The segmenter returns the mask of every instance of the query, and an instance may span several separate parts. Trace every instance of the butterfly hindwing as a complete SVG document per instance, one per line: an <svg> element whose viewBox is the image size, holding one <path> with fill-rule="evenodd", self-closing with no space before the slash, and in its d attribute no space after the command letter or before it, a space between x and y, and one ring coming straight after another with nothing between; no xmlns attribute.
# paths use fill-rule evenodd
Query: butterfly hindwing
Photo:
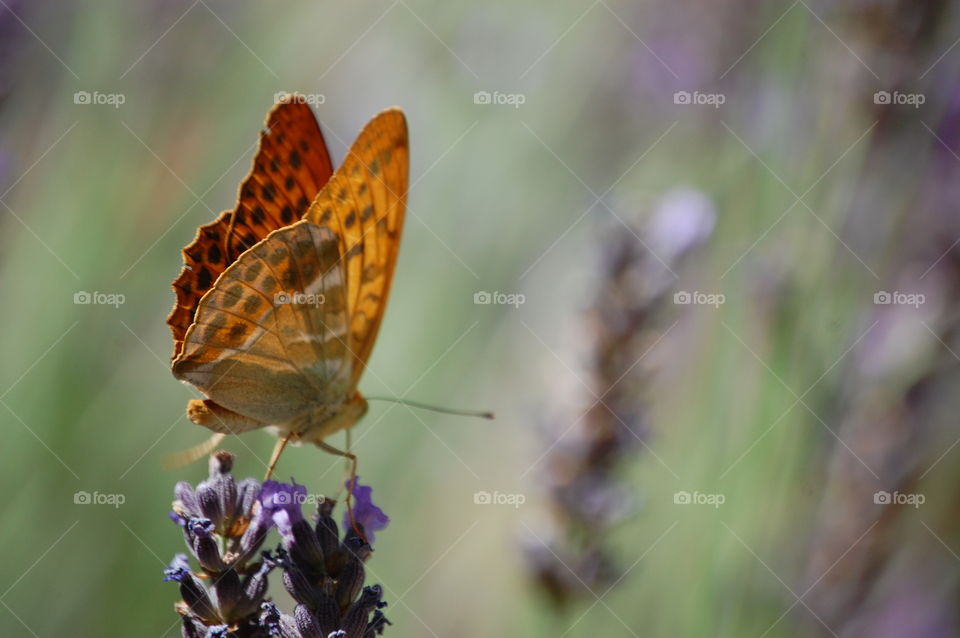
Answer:
<svg viewBox="0 0 960 638"><path fill-rule="evenodd" d="M340 239L332 230L303 220L270 234L226 269L215 285L200 301L194 322L186 334L183 350L174 362L173 373L179 379L188 381L225 409L266 424L286 423L316 405L341 402L350 385L352 363L347 346L349 330L345 274L341 262Z"/></svg>
<svg viewBox="0 0 960 638"><path fill-rule="evenodd" d="M318 196L305 216L309 221L331 228L340 238L347 284L346 299L350 324L350 348L354 360L352 382L356 384L371 352L384 311L395 266L404 216L408 179L409 154L406 121L401 109L388 109L378 115L364 128L351 148L344 162Z"/></svg>
<svg viewBox="0 0 960 638"><path fill-rule="evenodd" d="M322 134L309 106L294 98L276 105L268 115L251 171L241 184L237 207L232 211L225 211L216 221L200 228L192 243L183 250L184 267L173 286L178 299L167 321L174 333L174 359L180 353L184 336L194 318L198 302L227 267L239 254L265 237L272 231L300 219L315 196L331 177L332 166Z"/></svg>

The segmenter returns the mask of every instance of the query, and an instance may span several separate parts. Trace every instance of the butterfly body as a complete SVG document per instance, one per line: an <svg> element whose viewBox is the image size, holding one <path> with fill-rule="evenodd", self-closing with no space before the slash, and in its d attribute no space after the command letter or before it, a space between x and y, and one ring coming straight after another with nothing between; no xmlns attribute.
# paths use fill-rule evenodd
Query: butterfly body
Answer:
<svg viewBox="0 0 960 638"><path fill-rule="evenodd" d="M308 106L295 102L277 105L269 116L251 175L242 183L239 206L198 231L197 239L184 250L185 268L174 285L179 300L168 320L173 330L175 346L172 368L175 377L198 388L208 398L189 401L187 415L194 422L219 433L239 433L264 427L282 437L321 444L325 437L355 424L367 410L366 402L356 388L379 328L395 265L405 206L408 166L406 123L398 108L382 112L364 128L339 169L332 174L322 137Z"/></svg>
<svg viewBox="0 0 960 638"><path fill-rule="evenodd" d="M364 416L368 408L367 402L358 391L349 401L336 404L321 405L285 424L271 426L268 430L275 434L278 438L282 438L292 433L294 442L305 442L318 443L335 433L353 426Z"/></svg>

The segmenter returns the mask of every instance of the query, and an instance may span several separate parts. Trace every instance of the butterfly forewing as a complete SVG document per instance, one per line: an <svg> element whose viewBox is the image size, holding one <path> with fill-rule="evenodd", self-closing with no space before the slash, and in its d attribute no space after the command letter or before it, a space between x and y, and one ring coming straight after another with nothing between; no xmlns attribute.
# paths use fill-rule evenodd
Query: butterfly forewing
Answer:
<svg viewBox="0 0 960 638"><path fill-rule="evenodd" d="M352 382L356 383L366 364L382 319L395 265L405 210L409 157L406 121L400 109L389 109L379 114L364 128L339 169L311 206L304 218L330 228L340 237L347 284L346 297L350 327L350 349L354 360Z"/></svg>
<svg viewBox="0 0 960 638"><path fill-rule="evenodd" d="M286 423L318 405L339 403L348 391L352 360L347 354L348 316L338 238L330 229L304 221L271 233L228 268L199 304L195 321L186 334L183 351L173 364L174 376L195 385L219 406L267 424Z"/></svg>
<svg viewBox="0 0 960 638"><path fill-rule="evenodd" d="M251 174L241 185L238 203L227 240L227 255L231 261L246 249L250 248L273 230L288 225L301 218L317 194L329 180L333 172L332 165L322 134L309 106L296 101L285 102L274 107L267 119L266 131L261 132L260 145Z"/></svg>
<svg viewBox="0 0 960 638"><path fill-rule="evenodd" d="M192 322L200 298L210 287L226 266L225 245L233 212L227 210L215 221L199 228L193 242L183 250L184 266L179 276L172 284L177 297L173 310L166 320L172 330L174 342L174 358L180 353L184 335Z"/></svg>
<svg viewBox="0 0 960 638"><path fill-rule="evenodd" d="M302 217L309 204L332 175L332 166L323 137L309 106L299 102L294 95L290 101L277 104L268 115L251 171L241 184L237 207L232 211L226 211L216 221L200 228L193 242L183 250L184 267L173 286L178 299L167 321L173 331L174 343L174 358L180 353L183 337L194 318L199 300L238 255L265 237L273 230L288 225Z"/></svg>

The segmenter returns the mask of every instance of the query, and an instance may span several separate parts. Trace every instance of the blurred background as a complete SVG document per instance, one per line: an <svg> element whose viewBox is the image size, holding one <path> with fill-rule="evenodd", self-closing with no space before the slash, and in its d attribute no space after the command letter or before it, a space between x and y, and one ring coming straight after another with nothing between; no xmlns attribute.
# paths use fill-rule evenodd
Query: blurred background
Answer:
<svg viewBox="0 0 960 638"><path fill-rule="evenodd" d="M0 396L3 541L0 551L0 622L5 636L177 636L176 587L160 578L183 536L167 518L174 482L204 478L204 463L168 472L160 460L208 436L183 416L193 391L169 373L171 282L196 228L233 206L263 119L279 91L310 95L337 163L367 118L388 105L401 105L409 119L412 163L408 216L389 308L361 391L497 412L498 420L484 423L375 403L352 437L361 475L392 520L368 565L368 581L384 584L391 636L958 636L960 401L960 192L960 17L956 3L852 0L846 2L642 1L449 3L436 1L239 3L223 0L59 3L0 0L0 296L4 310ZM332 494L341 482L342 463L313 448L287 450L277 475ZM255 431L223 444L238 455L235 475L261 477L274 439Z"/></svg>

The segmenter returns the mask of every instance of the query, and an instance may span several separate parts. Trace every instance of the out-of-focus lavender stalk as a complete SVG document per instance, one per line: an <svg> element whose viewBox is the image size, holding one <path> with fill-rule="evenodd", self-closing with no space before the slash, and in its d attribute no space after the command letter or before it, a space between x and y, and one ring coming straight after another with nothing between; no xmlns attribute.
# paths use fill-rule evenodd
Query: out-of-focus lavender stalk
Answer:
<svg viewBox="0 0 960 638"><path fill-rule="evenodd" d="M960 379L960 259L954 243L960 234L960 161L955 157L960 147L959 95L954 77L937 77L950 67L931 65L941 54L936 42L946 4L894 2L876 6L858 21L864 43L888 52L886 73L902 91L923 91L928 107L944 111L940 126L927 114L876 106L879 120L850 224L863 246L880 246L874 264L884 257L889 264L863 328L871 328L852 355L844 376L840 423L824 497L814 529L806 575L809 591L804 600L835 636L915 637L922 638L957 635L960 627L955 605L960 592L950 547L960 532L954 489L932 479L952 462L946 457L958 434L956 386ZM923 166L922 179L904 168L905 161ZM924 87L918 86L917 69L927 68ZM930 147L931 154L918 158L916 149ZM903 202L900 207L885 206L887 201ZM934 128L917 124L923 118Z"/></svg>
<svg viewBox="0 0 960 638"><path fill-rule="evenodd" d="M616 561L607 545L607 532L633 508L627 490L617 478L625 463L634 460L648 431L646 409L640 395L651 371L637 362L665 332L663 309L673 301L674 273L682 260L711 234L716 213L706 196L688 188L667 193L642 232L643 242L620 225L604 235L600 243L602 263L597 295L587 314L585 334L589 335L589 382L593 393L583 398L589 406L581 412L564 414L543 429L553 448L546 461L546 480L553 511L552 528L543 532L551 540L548 547L538 542L525 547L530 568L539 587L560 608L602 586L609 585L619 578Z"/></svg>

